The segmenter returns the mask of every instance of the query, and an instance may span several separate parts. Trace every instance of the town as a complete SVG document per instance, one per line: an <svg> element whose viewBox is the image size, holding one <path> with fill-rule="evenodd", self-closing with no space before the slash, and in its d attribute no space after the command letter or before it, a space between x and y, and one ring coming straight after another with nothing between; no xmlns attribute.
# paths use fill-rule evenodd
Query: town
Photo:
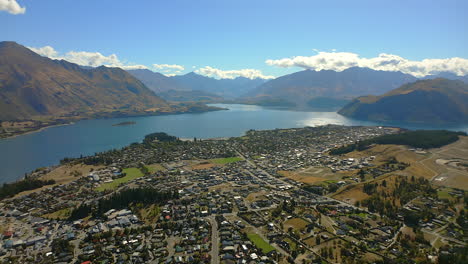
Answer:
<svg viewBox="0 0 468 264"><path fill-rule="evenodd" d="M261 131L249 130L243 137L220 139L179 139L163 133L150 134L140 143L87 157L65 158L59 166L37 169L25 179L54 179L55 183L19 193L0 201L0 263L380 263L450 263L450 259L466 255L466 190L438 184L439 174L427 179L413 171L432 155L425 150L402 146L389 146L382 152L377 152L378 146L344 155L330 155L332 149L381 136L401 133L400 129L387 127L352 127L328 125L327 126ZM466 157L455 164L448 162L438 164L468 173ZM416 163L401 158L402 154L420 158ZM467 144L465 137L454 144ZM398 152L391 152L388 148L398 148Z"/></svg>

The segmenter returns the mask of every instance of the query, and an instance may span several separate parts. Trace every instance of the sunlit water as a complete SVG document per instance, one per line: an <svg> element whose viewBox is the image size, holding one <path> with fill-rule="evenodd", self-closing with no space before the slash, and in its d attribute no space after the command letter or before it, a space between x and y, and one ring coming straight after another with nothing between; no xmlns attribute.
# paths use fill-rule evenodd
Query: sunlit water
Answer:
<svg viewBox="0 0 468 264"><path fill-rule="evenodd" d="M88 155L115 148L120 148L134 142L139 142L148 134L154 132L163 132L183 138L206 138L239 136L249 129L263 130L267 129L315 126L330 124L349 125L386 125L397 126L412 129L430 129L434 128L455 130L468 132L468 126L448 127L435 127L421 126L399 123L388 124L355 120L344 117L334 112L307 112L273 109L256 106L244 105L215 105L227 108L230 110L193 114L188 114L126 118L91 120L84 120L71 125L48 128L39 132L20 136L8 139L0 140L0 183L13 181L24 176L25 173L39 167L57 164L63 157L77 157L81 155ZM136 125L122 126L111 126L126 121L135 121Z"/></svg>

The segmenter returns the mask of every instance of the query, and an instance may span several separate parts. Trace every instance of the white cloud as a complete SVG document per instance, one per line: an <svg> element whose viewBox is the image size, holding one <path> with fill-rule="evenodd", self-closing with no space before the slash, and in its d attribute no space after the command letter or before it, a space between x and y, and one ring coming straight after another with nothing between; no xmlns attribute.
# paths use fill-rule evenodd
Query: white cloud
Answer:
<svg viewBox="0 0 468 264"><path fill-rule="evenodd" d="M180 65L172 64L153 64L153 68L157 71L169 77L181 74L184 69L185 71L185 67Z"/></svg>
<svg viewBox="0 0 468 264"><path fill-rule="evenodd" d="M195 73L211 77L219 78L224 79L233 79L237 77L243 77L251 79L259 78L268 79L272 79L276 77L272 76L269 76L263 75L261 71L256 69L251 69L229 70L222 70L210 67L211 66L205 66L205 67L195 70Z"/></svg>
<svg viewBox="0 0 468 264"><path fill-rule="evenodd" d="M19 5L16 0L0 0L0 11L5 11L11 14L17 15L18 14L23 14L26 12L26 8Z"/></svg>
<svg viewBox="0 0 468 264"><path fill-rule="evenodd" d="M167 71L171 70L182 71L185 69L183 66L174 64L153 64L153 67L158 70L163 70Z"/></svg>
<svg viewBox="0 0 468 264"><path fill-rule="evenodd" d="M38 48L28 47L33 51L43 56L48 57L52 59L62 59L74 63L85 66L96 67L103 65L109 67L117 67L128 70L131 69L147 69L148 67L144 65L138 65L130 63L123 62L118 59L117 55L113 54L106 56L98 52L76 51L70 51L64 54L61 54L54 49L53 47L49 46L43 46L45 47Z"/></svg>
<svg viewBox="0 0 468 264"><path fill-rule="evenodd" d="M355 53L347 52L319 52L313 56L299 56L290 58L276 59L277 60L270 59L265 61L268 65L286 68L293 67L316 70L327 70L342 71L351 67L367 67L375 70L392 71L399 71L419 77L435 74L442 72L451 72L458 75L468 75L468 59L456 57L443 59L426 59L419 61L414 61L406 59L397 55L382 53L376 57L370 58L364 58Z"/></svg>
<svg viewBox="0 0 468 264"><path fill-rule="evenodd" d="M178 72L177 74L175 73L164 73L165 76L170 77L178 75Z"/></svg>
<svg viewBox="0 0 468 264"><path fill-rule="evenodd" d="M49 46L45 46L40 48L27 47L40 55L54 59L58 59L59 57L58 53L53 47Z"/></svg>

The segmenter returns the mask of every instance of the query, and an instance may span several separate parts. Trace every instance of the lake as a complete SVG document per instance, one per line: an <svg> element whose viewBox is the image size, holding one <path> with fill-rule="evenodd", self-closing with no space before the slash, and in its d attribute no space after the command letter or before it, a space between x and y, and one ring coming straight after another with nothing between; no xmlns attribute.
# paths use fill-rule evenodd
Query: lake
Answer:
<svg viewBox="0 0 468 264"><path fill-rule="evenodd" d="M250 129L260 130L280 128L292 128L330 124L349 125L384 125L397 126L412 129L447 129L468 132L468 125L451 127L435 127L398 123L380 123L354 120L339 115L335 112L305 112L276 109L247 105L235 105L215 104L230 110L191 114L187 114L92 120L83 120L71 125L51 127L38 132L7 139L0 140L0 183L15 181L36 168L58 164L63 157L78 157L82 155L91 155L95 153L116 148L120 148L134 142L141 142L145 135L154 132L164 132L182 138L206 138L239 136ZM125 126L116 124L135 121L136 124Z"/></svg>

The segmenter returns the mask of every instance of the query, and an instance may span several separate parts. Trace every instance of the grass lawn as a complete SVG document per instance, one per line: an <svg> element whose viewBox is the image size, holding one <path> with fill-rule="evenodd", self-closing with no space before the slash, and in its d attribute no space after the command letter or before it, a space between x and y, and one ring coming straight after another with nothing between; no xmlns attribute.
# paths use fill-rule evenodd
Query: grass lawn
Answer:
<svg viewBox="0 0 468 264"><path fill-rule="evenodd" d="M60 220L68 219L71 213L71 208L65 208L60 210L59 210L55 212L43 215L42 217L52 219L62 219Z"/></svg>
<svg viewBox="0 0 468 264"><path fill-rule="evenodd" d="M212 163L221 165L230 163L237 162L243 160L242 158L238 157L228 157L230 158L225 158L213 159L209 161L212 162Z"/></svg>
<svg viewBox="0 0 468 264"><path fill-rule="evenodd" d="M453 197L449 194L449 190L444 188L445 189L438 190L437 193L439 199L453 199Z"/></svg>
<svg viewBox="0 0 468 264"><path fill-rule="evenodd" d="M292 251L296 250L297 246L297 245L294 241L287 237L287 238L284 239L284 241L288 243L290 247L291 251Z"/></svg>
<svg viewBox="0 0 468 264"><path fill-rule="evenodd" d="M161 165L159 164L152 164L145 167L149 168L148 169L150 173L153 173L157 171L162 171L166 169Z"/></svg>
<svg viewBox="0 0 468 264"><path fill-rule="evenodd" d="M125 183L130 181L141 177L144 176L140 169L136 168L125 168L127 169L123 169L123 173L126 173L126 176L116 179L112 182L103 184L96 188L97 191L112 190L117 188L120 184Z"/></svg>
<svg viewBox="0 0 468 264"><path fill-rule="evenodd" d="M261 249L264 254L266 254L276 249L264 240L257 234L253 233L248 233L247 236L255 245L257 248Z"/></svg>

